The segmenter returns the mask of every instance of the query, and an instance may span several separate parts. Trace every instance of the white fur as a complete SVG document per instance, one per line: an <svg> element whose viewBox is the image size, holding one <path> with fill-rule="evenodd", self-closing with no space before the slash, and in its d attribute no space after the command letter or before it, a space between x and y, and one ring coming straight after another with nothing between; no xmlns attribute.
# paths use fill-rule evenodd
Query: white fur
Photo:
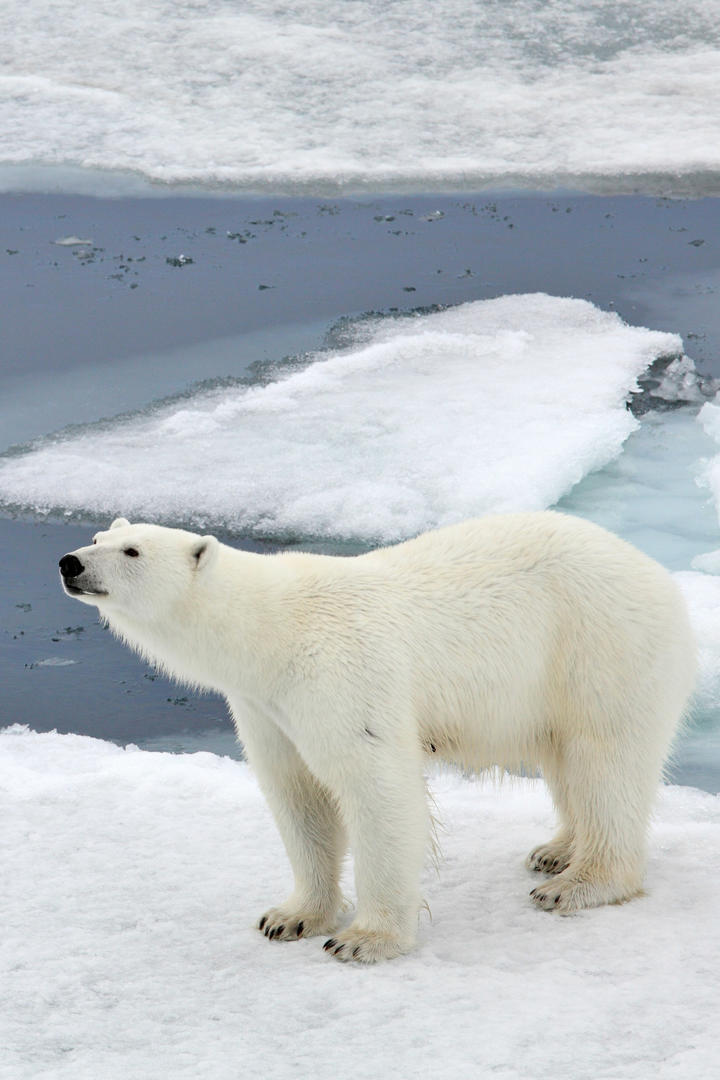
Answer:
<svg viewBox="0 0 720 1080"><path fill-rule="evenodd" d="M530 853L528 866L552 875L531 893L538 907L565 911L628 899L641 891L647 823L658 780L693 684L696 655L684 605L667 571L634 548L589 522L547 512L493 516L424 534L414 540L349 559L291 552L272 556L234 550L211 537L119 520L74 554L86 569L75 581L121 639L181 681L223 693L282 835L295 875L295 889L284 903L266 913L259 924L269 938L286 939L333 931L341 904L338 878L348 840L354 858L358 905L354 922L327 945L339 958L369 961L399 954L412 946L416 934L421 869L431 836L423 771L428 755L477 771L494 765L543 771L557 809L561 827L554 840Z"/></svg>

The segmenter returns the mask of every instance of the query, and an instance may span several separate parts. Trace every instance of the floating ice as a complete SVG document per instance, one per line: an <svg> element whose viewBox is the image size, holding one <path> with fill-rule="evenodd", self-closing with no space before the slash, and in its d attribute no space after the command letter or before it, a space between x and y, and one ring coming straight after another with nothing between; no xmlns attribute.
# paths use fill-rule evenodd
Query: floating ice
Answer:
<svg viewBox="0 0 720 1080"><path fill-rule="evenodd" d="M720 549L699 554L691 560L691 569L715 575L720 574Z"/></svg>
<svg viewBox="0 0 720 1080"><path fill-rule="evenodd" d="M720 454L707 458L702 464L697 479L700 486L709 490L719 520L720 518ZM699 411L697 419L704 430L716 444L720 444L720 392L714 402L706 402ZM720 574L720 550L713 550L696 555L691 564L694 570L716 575ZM713 585L705 588L713 589Z"/></svg>
<svg viewBox="0 0 720 1080"><path fill-rule="evenodd" d="M75 660L58 657L50 657L45 659L34 662L31 666L34 667L60 667L73 665L78 662Z"/></svg>
<svg viewBox="0 0 720 1080"><path fill-rule="evenodd" d="M687 788L663 788L651 831L647 895L623 905L594 909L564 920L535 910L526 894L538 879L522 867L527 850L552 834L553 813L542 782L516 779L497 786L441 775L430 779L443 829L441 875L428 870L422 886L433 915L420 921L418 949L406 958L353 972L325 956L319 938L290 943L269 942L252 927L260 913L290 891L290 873L279 836L247 765L207 753L177 755L143 752L77 736L33 733L15 726L0 735L4 862L0 895L3 929L0 1005L5 1073L14 1080L124 1080L129 1076L151 1080L212 1078L354 1080L392 1076L453 1080L465 1076L576 1080L711 1077L717 1070L717 1014L714 975L720 962L720 922L717 917L717 866L720 855L720 798Z"/></svg>
<svg viewBox="0 0 720 1080"><path fill-rule="evenodd" d="M634 189L642 181L646 190L708 187L720 165L720 56L717 3L697 0L606 0L479 2L464 0L332 3L292 0L280 5L251 0L240 5L214 0L198 4L169 4L155 0L93 5L91 14L72 0L40 1L0 5L0 39L5 42L0 90L3 161L20 165L66 165L127 170L129 188L138 172L155 180L282 187L386 188L391 185L475 188L487 182L541 185L577 181Z"/></svg>
<svg viewBox="0 0 720 1080"><path fill-rule="evenodd" d="M54 243L59 246L83 246L92 245L92 239L84 239L73 236L67 236L56 239Z"/></svg>
<svg viewBox="0 0 720 1080"><path fill-rule="evenodd" d="M696 571L683 571L673 575L685 595L698 645L699 663L699 674L695 698L706 712L720 707L720 578Z"/></svg>
<svg viewBox="0 0 720 1080"><path fill-rule="evenodd" d="M308 365L268 385L238 385L203 391L137 415L66 432L0 460L0 505L110 516L121 511L126 516L286 537L290 535L392 540L485 512L546 508L587 474L615 457L637 422L625 406L638 377L657 356L682 350L678 336L629 326L585 301L532 294L475 302L437 313L360 322L347 346L310 358Z"/></svg>
<svg viewBox="0 0 720 1080"><path fill-rule="evenodd" d="M699 475L699 483L708 489L714 502L718 516L720 521L720 453L706 461ZM720 444L720 392L714 402L706 402L700 410L698 420L707 434L711 437L716 444ZM704 569L708 568L709 564L707 560ZM709 556L714 553L708 553Z"/></svg>

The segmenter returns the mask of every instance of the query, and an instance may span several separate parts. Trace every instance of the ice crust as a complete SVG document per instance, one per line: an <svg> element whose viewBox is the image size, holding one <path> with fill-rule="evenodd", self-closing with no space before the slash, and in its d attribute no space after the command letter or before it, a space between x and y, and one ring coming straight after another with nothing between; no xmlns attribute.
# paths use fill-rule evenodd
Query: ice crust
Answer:
<svg viewBox="0 0 720 1080"><path fill-rule="evenodd" d="M317 0L292 0L277 6L254 0L236 6L224 0L169 5L161 0L128 0L122 4L40 0L0 8L4 68L0 80L2 161L20 166L59 165L126 171L160 181L282 189L360 188L478 186L488 183L548 185L583 180L627 177L627 190L640 183L649 190L693 188L693 175L705 184L720 165L720 117L713 103L720 90L720 8L716 0L612 0L599 4L591 0L442 1L429 6L424 0L363 0L328 5Z"/></svg>
<svg viewBox="0 0 720 1080"><path fill-rule="evenodd" d="M525 853L553 832L553 813L543 782L508 778L501 786L441 774L430 779L442 826L440 875L428 868L422 884L433 918L421 917L418 949L408 957L367 969L344 968L321 951L322 938L284 944L268 942L252 926L261 913L290 892L290 870L271 815L246 764L204 753L177 756L137 750L79 736L35 733L15 726L0 734L4 867L0 895L4 940L0 976L0 1076L13 1080L184 1080L286 1080L290 1077L367 1080L389 1075L437 1080L498 1074L507 1080L603 1080L684 1080L715 1075L717 1061L716 972L720 958L717 876L720 860L720 798L688 788L662 788L651 832L647 895L624 905L596 909L565 919L534 910L527 894L539 879L523 867ZM344 890L353 898L350 875Z"/></svg>
<svg viewBox="0 0 720 1080"><path fill-rule="evenodd" d="M200 392L150 411L44 439L25 452L0 459L0 504L87 513L96 518L115 515L183 523L200 528L219 527L277 537L332 537L387 541L408 537L423 530L487 512L546 508L586 475L614 458L638 423L625 406L638 377L658 355L682 352L678 336L625 325L615 314L602 311L585 301L532 294L474 302L436 313L359 322L349 345L318 356L268 385L236 385Z"/></svg>

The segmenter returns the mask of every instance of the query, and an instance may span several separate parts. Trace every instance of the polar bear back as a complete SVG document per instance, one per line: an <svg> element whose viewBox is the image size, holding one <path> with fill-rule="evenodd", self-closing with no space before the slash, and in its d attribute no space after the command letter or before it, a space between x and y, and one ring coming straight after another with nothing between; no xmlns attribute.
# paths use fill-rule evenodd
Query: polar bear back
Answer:
<svg viewBox="0 0 720 1080"><path fill-rule="evenodd" d="M594 523L551 512L492 516L424 534L413 540L363 556L358 562L381 571L380 581L366 588L384 617L379 637L396 661L407 663L408 682L425 738L459 748L456 757L466 763L473 744L490 760L536 759L536 742L588 724L590 714L597 734L631 723L675 727L695 677L695 650L683 600L669 573L652 559ZM673 733L658 729L658 739L666 743Z"/></svg>

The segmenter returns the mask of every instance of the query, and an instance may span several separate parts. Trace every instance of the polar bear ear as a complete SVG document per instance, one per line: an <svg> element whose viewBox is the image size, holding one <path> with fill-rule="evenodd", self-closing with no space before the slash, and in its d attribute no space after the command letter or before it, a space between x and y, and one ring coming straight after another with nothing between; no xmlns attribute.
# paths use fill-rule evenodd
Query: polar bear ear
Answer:
<svg viewBox="0 0 720 1080"><path fill-rule="evenodd" d="M201 537L195 544L192 550L193 563L196 570L200 570L205 569L213 563L218 553L220 545L216 537L209 535Z"/></svg>
<svg viewBox="0 0 720 1080"><path fill-rule="evenodd" d="M122 517L119 517L114 520L109 527L110 530L120 527L124 527L129 526L130 522L126 519Z"/></svg>

